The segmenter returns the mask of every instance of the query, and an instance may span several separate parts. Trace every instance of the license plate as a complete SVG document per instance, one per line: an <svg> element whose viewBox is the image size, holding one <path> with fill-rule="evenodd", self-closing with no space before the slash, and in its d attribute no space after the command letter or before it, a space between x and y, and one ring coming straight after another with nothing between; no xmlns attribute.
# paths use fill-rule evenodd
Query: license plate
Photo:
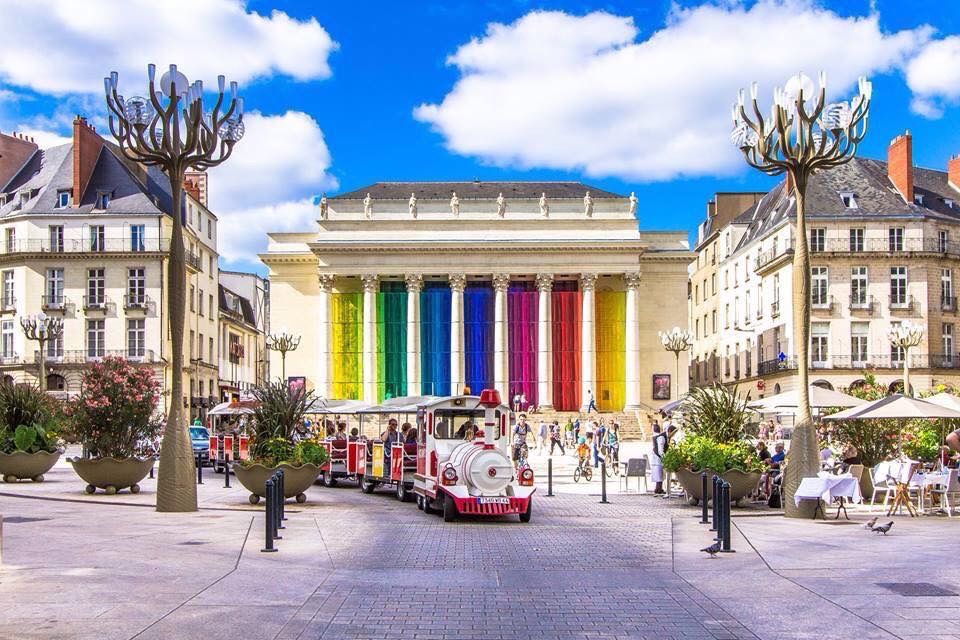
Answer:
<svg viewBox="0 0 960 640"><path fill-rule="evenodd" d="M479 504L509 504L511 500L507 497L478 497Z"/></svg>

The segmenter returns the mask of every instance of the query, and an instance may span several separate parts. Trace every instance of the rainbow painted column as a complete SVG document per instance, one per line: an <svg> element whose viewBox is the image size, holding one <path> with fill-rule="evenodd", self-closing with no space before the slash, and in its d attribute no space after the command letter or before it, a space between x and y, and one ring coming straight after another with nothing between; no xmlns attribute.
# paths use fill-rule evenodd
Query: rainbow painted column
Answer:
<svg viewBox="0 0 960 640"><path fill-rule="evenodd" d="M421 393L425 395L434 395L443 396L450 395L450 382L451 308L451 290L446 282L432 282L425 282L420 300L421 312Z"/></svg>
<svg viewBox="0 0 960 640"><path fill-rule="evenodd" d="M509 395L512 400L517 395L523 395L526 400L525 408L538 405L537 356L537 317L538 293L531 282L517 282L510 285L507 295L509 344Z"/></svg>
<svg viewBox="0 0 960 640"><path fill-rule="evenodd" d="M596 325L597 391L596 397L598 406L601 411L622 411L625 403L625 334L626 316L625 291L599 291L596 295L596 306L595 321Z"/></svg>
<svg viewBox="0 0 960 640"><path fill-rule="evenodd" d="M580 407L581 317L581 300L576 281L556 281L551 296L552 346L551 356L552 361L553 405L557 411L578 411Z"/></svg>
<svg viewBox="0 0 960 640"><path fill-rule="evenodd" d="M465 386L474 395L479 395L481 391L494 386L493 358L494 354L494 292L489 282L472 282L464 289L464 376Z"/></svg>
<svg viewBox="0 0 960 640"><path fill-rule="evenodd" d="M363 298L361 293L350 293L339 292L330 294L331 341L331 384L330 397L340 399L361 399L361 386L362 364L361 358L363 329L362 323L363 313Z"/></svg>
<svg viewBox="0 0 960 640"><path fill-rule="evenodd" d="M407 367L406 356L407 338L407 294L403 283L388 281L382 283L377 298L377 401L381 402L386 399L407 395Z"/></svg>

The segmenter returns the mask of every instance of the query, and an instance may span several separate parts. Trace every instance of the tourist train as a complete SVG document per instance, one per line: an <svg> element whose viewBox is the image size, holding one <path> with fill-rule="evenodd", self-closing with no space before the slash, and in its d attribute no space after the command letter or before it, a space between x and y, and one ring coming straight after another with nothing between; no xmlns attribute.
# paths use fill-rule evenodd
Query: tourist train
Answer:
<svg viewBox="0 0 960 640"><path fill-rule="evenodd" d="M427 513L441 514L448 523L461 515L480 516L518 515L522 522L529 522L532 514L532 496L535 490L533 470L526 466L515 469L510 458L510 409L502 403L497 390L487 389L478 396L466 396L393 398L380 405L354 409L350 414L361 426L376 421L379 427L387 419L387 427L372 438L364 438L359 427L355 435L347 435L344 428L324 442L331 459L323 469L323 483L333 487L339 478L355 479L366 494L382 486L392 486L399 501L415 499L418 508ZM416 429L405 442L398 429L401 418L408 428Z"/></svg>

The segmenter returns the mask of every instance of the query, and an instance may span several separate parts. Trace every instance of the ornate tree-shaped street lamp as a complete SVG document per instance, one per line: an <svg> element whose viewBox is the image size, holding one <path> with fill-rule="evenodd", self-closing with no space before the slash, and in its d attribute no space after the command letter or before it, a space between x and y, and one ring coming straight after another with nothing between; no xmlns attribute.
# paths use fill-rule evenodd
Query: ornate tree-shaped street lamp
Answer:
<svg viewBox="0 0 960 640"><path fill-rule="evenodd" d="M890 327L888 334L888 338L893 346L902 349L904 370L903 379L903 394L907 396L913 396L909 380L909 356L910 348L921 344L923 336L923 327L906 321Z"/></svg>
<svg viewBox="0 0 960 640"><path fill-rule="evenodd" d="M174 65L155 83L155 65L149 64L146 97L125 98L117 92L118 74L113 72L103 80L111 132L125 157L140 164L159 167L170 180L171 208L173 226L169 249L168 288L171 344L171 389L166 428L162 440L156 504L157 511L193 511L197 509L196 486L193 475L194 461L182 405L183 389L183 352L186 276L181 209L184 174L189 169L205 170L218 165L227 159L244 132L242 98L237 98L237 83L232 81L225 101L225 76L218 76L218 90L211 111L205 109L202 81L191 83Z"/></svg>
<svg viewBox="0 0 960 640"><path fill-rule="evenodd" d="M41 391L46 391L46 346L48 342L58 340L63 334L63 319L50 317L42 312L34 316L20 317L20 323L26 338L29 340L38 342L39 348L39 387Z"/></svg>
<svg viewBox="0 0 960 640"><path fill-rule="evenodd" d="M285 359L288 352L295 351L298 347L300 342L301 336L295 336L287 332L286 329L281 329L280 333L276 334L270 334L266 339L266 349L280 352L282 367L282 380L286 385Z"/></svg>
<svg viewBox="0 0 960 640"><path fill-rule="evenodd" d="M785 470L785 514L791 517L809 516L813 507L807 500L802 508L795 506L793 496L803 477L816 475L819 468L816 434L809 404L808 368L810 297L810 271L805 216L805 194L810 177L816 172L841 165L851 160L865 134L872 87L866 78L859 78L859 94L849 102L826 103L826 74L820 73L818 91L809 77L799 74L790 79L783 89L776 88L769 120L765 119L758 104L756 82L751 87L751 114L747 113L743 90L738 94L738 103L733 109L733 141L742 151L749 165L770 175L786 174L796 202L796 233L793 263L793 305L794 341L798 370L798 405L788 464Z"/></svg>
<svg viewBox="0 0 960 640"><path fill-rule="evenodd" d="M693 340L692 334L688 331L680 329L680 327L675 326L670 332L658 332L658 335L664 348L675 355L676 365L676 380L675 384L678 400L680 387L679 380L679 358L681 353L687 351L691 348Z"/></svg>

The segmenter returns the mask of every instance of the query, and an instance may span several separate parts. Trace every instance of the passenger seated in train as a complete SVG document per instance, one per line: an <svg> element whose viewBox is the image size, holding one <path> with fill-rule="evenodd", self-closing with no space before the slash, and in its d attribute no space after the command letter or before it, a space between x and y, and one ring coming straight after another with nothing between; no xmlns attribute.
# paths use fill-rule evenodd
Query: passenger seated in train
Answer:
<svg viewBox="0 0 960 640"><path fill-rule="evenodd" d="M326 421L324 433L324 438L330 440L335 439L336 431L334 426L330 421Z"/></svg>
<svg viewBox="0 0 960 640"><path fill-rule="evenodd" d="M384 444L384 452L385 457L390 457L391 453L391 448L393 444L400 442L400 435L397 429L397 419L390 418L387 429L381 434L380 438Z"/></svg>
<svg viewBox="0 0 960 640"><path fill-rule="evenodd" d="M466 420L459 428L456 432L455 437L460 439L473 440L474 426L470 420ZM469 431L470 437L466 437Z"/></svg>
<svg viewBox="0 0 960 640"><path fill-rule="evenodd" d="M359 437L359 428L355 427L351 429L350 434L349 440L354 441L358 439Z"/></svg>
<svg viewBox="0 0 960 640"><path fill-rule="evenodd" d="M340 440L347 440L347 426L345 422L339 422L337 425L336 435L335 439Z"/></svg>
<svg viewBox="0 0 960 640"><path fill-rule="evenodd" d="M405 445L412 444L416 445L418 433L417 429L411 426L406 432L406 436L404 442Z"/></svg>

